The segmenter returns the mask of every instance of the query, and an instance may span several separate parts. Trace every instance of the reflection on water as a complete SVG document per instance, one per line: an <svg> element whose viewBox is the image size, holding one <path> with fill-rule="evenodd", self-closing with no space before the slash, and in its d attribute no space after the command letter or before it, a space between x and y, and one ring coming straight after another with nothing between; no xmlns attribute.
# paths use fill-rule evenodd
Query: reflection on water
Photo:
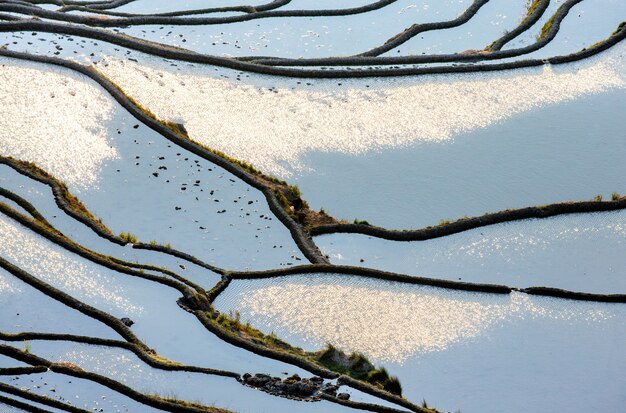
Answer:
<svg viewBox="0 0 626 413"><path fill-rule="evenodd" d="M45 131L30 140L15 140L9 131L0 130L0 154L14 156L23 160L33 161L66 183L70 192L77 194L86 207L116 234L131 231L140 241L167 243L212 264L242 269L269 267L292 262L301 255L285 227L274 219L263 194L211 163L172 144L152 130L141 124L92 81L76 76L66 69L55 70L49 75L44 65L23 64L10 59L11 65L4 68L8 73L17 74L25 67L25 79L41 75L42 79L55 79L86 94L81 99L94 99L90 104L98 104L102 100L107 113L107 120L91 113L77 110L74 116L80 116L83 123L97 125L103 133L94 141L60 127L52 131L45 129L56 122L42 122L55 114L33 120L16 110L11 119L0 119L0 125L11 122L24 130L32 126ZM56 97L47 102L43 97L29 98L56 88L53 84L38 91L26 86L16 100L22 108L32 101L36 109L50 110L54 108ZM61 116L70 124L75 121L61 112ZM29 149L25 154L18 153L21 146ZM57 212L47 215L50 220ZM48 198L52 194L46 189ZM70 94L68 100L75 98Z"/></svg>
<svg viewBox="0 0 626 413"><path fill-rule="evenodd" d="M430 277L481 283L503 284L515 287L545 286L577 291L608 294L626 292L626 282L623 269L626 265L626 210L602 213L565 215L544 219L525 220L489 226L426 241L405 242L391 241L355 234L336 234L316 237L316 243L334 264L361 265L360 260L364 259L365 265L383 270Z"/></svg>
<svg viewBox="0 0 626 413"><path fill-rule="evenodd" d="M21 292L21 290L17 287L16 287L15 283L10 280L7 276L1 273L0 274L0 294L13 294Z"/></svg>
<svg viewBox="0 0 626 413"><path fill-rule="evenodd" d="M0 376L0 382L14 386L37 395L42 395L61 403L70 405L83 411L102 412L130 412L157 413L161 411L136 401L93 381L65 375L60 373L47 372L40 374L13 376ZM12 413L14 410L5 410L5 406L0 403L0 409L3 413L7 412ZM54 411L68 411L67 407L63 408ZM15 412L24 412L27 410L15 410ZM51 411L47 409L37 411ZM36 411L30 409L27 411Z"/></svg>
<svg viewBox="0 0 626 413"><path fill-rule="evenodd" d="M119 339L119 335L107 326L59 302L20 280L4 269L0 269L0 325L3 333L14 333L32 331L39 331L49 333L57 333L74 334L95 337ZM3 290L2 283L6 283L10 286L10 290Z"/></svg>
<svg viewBox="0 0 626 413"><path fill-rule="evenodd" d="M476 339L487 332L515 319L543 318L568 322L575 320L598 324L616 316L609 306L532 297L519 293L500 295L462 292L345 276L313 274L308 276L295 276L287 278L246 281L235 281L216 302L216 307L222 311L240 311L242 320L250 320L252 324L268 332L273 330L281 337L309 348L320 348L327 342L349 351L361 351L377 361L401 363L413 355L445 350L455 343Z"/></svg>
<svg viewBox="0 0 626 413"><path fill-rule="evenodd" d="M314 274L277 279L233 282L215 303L222 311L239 311L256 326L306 348L319 348L328 342L349 351L362 351L400 377L409 398L424 395L435 403L469 411L584 411L624 405L613 401L623 393L624 306L551 299L520 294L500 295L460 292L353 277ZM358 155L416 144L439 148L460 134L496 124L523 112L555 104L591 95L606 100L609 90L621 94L626 86L623 44L591 60L571 65L497 73L358 81L280 79L155 59L89 40L32 32L40 46L33 45L31 34L13 33L5 39L14 49L98 62L98 67L159 117L183 123L194 139L285 177L309 169L323 170L321 162L305 160L304 154ZM0 68L0 153L33 161L68 183L91 206L118 230L136 230L144 241L153 237L230 267L290 265L299 259L287 231L273 220L262 195L230 176L147 132L93 83L75 75L67 77L54 68L24 63ZM620 289L625 228L623 220L591 224L567 218L483 228L432 242L419 244L359 243L367 237L344 236L328 254L376 266L438 277L492 277L491 283L513 274L528 284L560 283L567 276L566 288L590 291L589 273L595 277L593 288ZM509 139L479 140L469 135L465 141L476 147L502 146L482 152L493 158L505 151L516 154L527 178L488 180L489 175L515 176L508 158L482 161L467 147L456 150L460 160L441 154L448 164L438 168L413 157L409 162L393 159L410 181L384 182L388 192L375 191L371 171L354 174L376 198L387 200L389 192L399 192L410 209L422 208L405 195L405 188L423 186L445 194L444 204L464 204L462 213L436 207L443 219L492 209L496 204L486 195L480 202L436 182L458 182L479 199L468 178L510 205L534 203L534 198L513 197L521 188L542 199L550 191L557 200L569 198L553 189L573 182L580 191L613 182L599 173L601 163L617 165L607 154L621 155L619 136L613 141L599 139L592 133L569 134L577 124L562 110L546 116L555 122L522 121L539 139L526 141L515 123ZM219 340L173 303L179 293L104 269L71 254L0 216L0 254L54 286L113 312L134 312L134 332L166 357L213 367L278 374L292 366L258 357ZM219 54L234 49L243 54L326 55L376 44L407 21L440 20L463 9L471 0L444 0L417 5L411 0L401 0L375 14L337 19L295 19L293 27L268 19L223 28L143 27L121 29L136 35ZM125 351L70 344L65 352L46 342L44 350L143 389L179 389L181 398L230 407L237 411L292 411L295 403L241 387L236 381L210 376L152 370ZM0 272L0 309L0 319L13 330L62 331L100 334L74 311ZM430 32L403 45L402 50L456 51L458 47L483 46L503 29L515 27L525 2L493 0L466 24L456 29ZM579 21L573 12L554 43L534 55L577 50L606 29L624 6L616 0L605 1ZM109 404L130 411L149 411L91 383L70 382L52 372L22 380L42 394L58 386L60 399L82 398L84 407L103 410ZM142 0L121 8L126 11L201 6L200 0L181 2ZM342 202L368 203L330 185L321 191ZM552 176L549 191L542 187L543 171L568 170L569 180ZM409 172L408 163L419 163L428 176L424 186ZM341 0L320 7L359 5L362 0ZM605 148L593 158L571 155L592 152L591 145ZM454 179L447 165L459 165L461 179ZM547 124L570 140L563 146ZM514 140L537 148L521 153ZM392 208L375 208L387 215L401 216ZM618 124L589 114L593 123ZM586 185L573 172L580 171L591 178ZM312 403L307 409L341 409ZM332 180L356 184L333 173ZM218 401L206 388L220 389ZM307 2L293 1L291 7L303 7ZM538 155L553 151L555 159ZM617 104L604 112L615 115ZM596 172L585 174L582 164Z"/></svg>
<svg viewBox="0 0 626 413"><path fill-rule="evenodd" d="M182 400L189 400L211 406L216 405L233 412L262 413L311 413L315 412L326 413L345 412L345 408L329 403L308 403L303 407L300 401L273 396L250 387L244 387L234 378L181 371L169 371L151 367L127 350L116 348L95 346L62 341L52 342L35 341L32 345L32 353L53 361L74 363L87 371L102 375L113 379L142 392L175 397ZM310 373L298 369L297 374L309 377ZM261 365L252 364L250 368L261 368ZM283 365L283 370L278 370L276 374L291 367ZM145 410L137 409L128 412L142 412ZM230 346L236 352L236 347Z"/></svg>
<svg viewBox="0 0 626 413"><path fill-rule="evenodd" d="M72 294L79 299L89 298L104 302L122 311L138 314L143 313L143 308L133 305L125 296L126 290L122 287L115 285L115 281L98 269L94 264L81 262L62 248L44 241L38 236L23 228L6 216L0 214L0 255L19 267L31 273L45 282ZM0 291L2 291L2 279L0 279Z"/></svg>
<svg viewBox="0 0 626 413"><path fill-rule="evenodd" d="M491 125L515 114L539 107L625 86L623 56L624 46L616 46L613 50L587 62L573 64L565 68L543 68L519 70L511 72L445 76L427 76L401 80L303 81L299 85L273 78L232 74L241 81L219 78L205 70L179 72L171 68L154 68L149 65L108 57L106 67L99 67L125 90L161 118L182 120L193 139L251 162L265 171L285 177L295 171L315 167L303 164L300 158L306 152L317 151L356 154L407 145L419 141L441 141L449 139L460 133ZM264 83L260 87L253 82Z"/></svg>
<svg viewBox="0 0 626 413"><path fill-rule="evenodd" d="M471 4L473 0L444 0L430 1L417 7L415 0L397 0L376 10L344 16L288 17L263 18L229 24L194 26L178 26L158 25L136 26L121 28L121 32L140 38L217 56L274 56L291 58L345 56L361 53L380 45L413 24L452 20L461 13ZM278 12L288 9L314 9L345 8L365 5L374 1L330 1L309 1L293 1L286 7L279 7ZM142 9L143 14L153 9L136 3L134 9ZM229 12L210 15L214 17L225 17L239 14ZM155 0L148 0L145 5L155 3ZM177 8L183 8L176 3Z"/></svg>
<svg viewBox="0 0 626 413"><path fill-rule="evenodd" d="M61 74L55 67L15 61L11 59L0 58L0 94L2 101L0 108L0 154L34 162L62 180L76 185L80 188L87 188L97 183L100 166L107 160L117 158L117 151L108 144L107 130L104 126L104 122L109 119L113 110L113 104L94 83L83 81L84 77L65 71Z"/></svg>

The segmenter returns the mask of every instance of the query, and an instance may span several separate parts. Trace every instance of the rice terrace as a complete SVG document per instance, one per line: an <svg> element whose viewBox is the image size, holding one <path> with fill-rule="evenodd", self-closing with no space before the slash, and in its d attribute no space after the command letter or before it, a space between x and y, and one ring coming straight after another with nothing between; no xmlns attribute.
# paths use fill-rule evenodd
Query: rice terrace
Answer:
<svg viewBox="0 0 626 413"><path fill-rule="evenodd" d="M626 0L77 0L0 0L0 413L42 412L323 413L348 412L415 413L624 413L626 401Z"/></svg>

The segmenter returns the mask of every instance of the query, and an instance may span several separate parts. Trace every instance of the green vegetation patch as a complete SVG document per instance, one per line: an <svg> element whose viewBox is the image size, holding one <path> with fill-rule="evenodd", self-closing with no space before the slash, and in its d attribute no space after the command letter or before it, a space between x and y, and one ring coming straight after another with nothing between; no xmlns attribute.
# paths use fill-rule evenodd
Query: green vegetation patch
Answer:
<svg viewBox="0 0 626 413"><path fill-rule="evenodd" d="M129 232L122 232L121 234L120 232L119 238L123 241L127 243L131 243L134 244L138 242L137 237L133 234Z"/></svg>
<svg viewBox="0 0 626 413"><path fill-rule="evenodd" d="M138 109L147 116L169 129L179 137L191 142L234 165L238 166L248 173L259 183L264 187L272 190L288 214L297 222L301 224L304 229L320 225L335 223L339 222L327 214L320 215L317 211L311 210L307 202L302 199L302 194L300 188L296 185L290 185L285 181L271 175L267 175L248 162L237 159L219 150L207 147L203 144L192 139L188 134L183 125L170 121L160 119L148 109L142 105L103 73L94 67L93 70L97 72L100 76L104 78Z"/></svg>
<svg viewBox="0 0 626 413"><path fill-rule="evenodd" d="M329 344L325 348L316 354L316 360L325 367L333 371L350 376L358 380L364 381L397 395L402 395L402 387L397 377L390 375L384 367L380 367L376 368L363 353L354 352L349 355Z"/></svg>
<svg viewBox="0 0 626 413"><path fill-rule="evenodd" d="M214 318L218 325L235 334L254 343L268 348L287 352L319 365L337 373L347 375L356 379L369 383L389 392L398 395L402 395L402 387L397 377L389 375L385 368L376 368L362 353L353 353L349 355L329 344L325 349L317 352L307 352L300 348L293 346L277 337L275 333L266 334L251 326L249 322L243 323L239 312L227 314L223 313Z"/></svg>
<svg viewBox="0 0 626 413"><path fill-rule="evenodd" d="M33 162L22 161L9 157L3 157L7 162L9 164L26 171L35 179L53 183L58 189L63 200L71 211L89 220L106 233L112 235L112 232L103 223L101 219L95 217L76 196L72 195L65 184L39 167Z"/></svg>

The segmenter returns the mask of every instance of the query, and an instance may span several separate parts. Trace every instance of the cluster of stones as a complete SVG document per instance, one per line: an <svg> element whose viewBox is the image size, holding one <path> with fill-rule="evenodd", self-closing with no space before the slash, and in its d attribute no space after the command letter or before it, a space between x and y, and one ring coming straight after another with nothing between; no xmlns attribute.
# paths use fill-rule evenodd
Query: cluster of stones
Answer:
<svg viewBox="0 0 626 413"><path fill-rule="evenodd" d="M341 400L348 400L351 396L347 393L337 393L339 386L325 381L322 377L316 376L309 378L302 378L296 374L283 379L265 374L258 373L254 375L247 373L242 376L241 380L242 384L253 387L271 394L283 397L307 401L317 401L321 400L321 395L324 394L335 397Z"/></svg>

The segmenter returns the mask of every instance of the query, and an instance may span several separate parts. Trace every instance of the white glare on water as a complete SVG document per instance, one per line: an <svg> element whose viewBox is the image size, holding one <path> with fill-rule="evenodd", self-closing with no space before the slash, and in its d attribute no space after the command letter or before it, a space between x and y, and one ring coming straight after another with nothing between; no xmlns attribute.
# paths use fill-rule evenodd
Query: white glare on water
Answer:
<svg viewBox="0 0 626 413"><path fill-rule="evenodd" d="M104 122L109 119L113 109L112 102L95 84L76 75L61 74L52 67L21 63L11 60L2 59L0 67L0 94L2 101L0 108L0 154L35 163L65 182L72 183L84 188L97 183L99 167L104 161L117 157L116 151L107 144L107 132Z"/></svg>
<svg viewBox="0 0 626 413"><path fill-rule="evenodd" d="M584 320L588 322L598 322L614 316L609 310L587 307L583 303L576 306L556 305L549 300L538 301L522 293L514 293L509 296L449 291L419 286L348 277L342 279L337 276L319 275L295 276L281 282L275 280L245 281L246 285L235 287L237 292L226 292L216 303L240 311L242 320L276 331L289 341L295 336L314 347L320 348L327 342L347 351L360 351L378 361L403 362L414 354L445 350L453 344L477 338L504 322L527 317L539 317L564 320Z"/></svg>
<svg viewBox="0 0 626 413"><path fill-rule="evenodd" d="M446 76L429 76L398 80L359 80L313 81L303 79L296 89L281 79L251 77L267 84L274 82L280 86L265 87L199 74L199 69L186 74L109 57L104 65L97 66L130 94L161 118L184 121L186 128L194 139L238 158L248 160L265 171L285 177L295 171L315 167L302 164L301 156L308 152L320 151L356 154L368 151L407 145L417 141L437 141L450 139L459 133L490 125L514 115L541 106L565 101L615 88L625 88L623 46L617 46L593 61L570 65L565 69L559 68L527 69L501 73ZM204 73L211 73L213 69L209 66Z"/></svg>
<svg viewBox="0 0 626 413"><path fill-rule="evenodd" d="M20 289L15 286L13 282L4 275L0 273L0 294L12 294L20 292Z"/></svg>
<svg viewBox="0 0 626 413"><path fill-rule="evenodd" d="M0 255L19 267L30 273L43 281L80 299L84 297L95 298L101 302L105 302L122 311L136 314L141 313L143 309L133 305L124 296L125 292L123 288L115 285L109 277L101 273L95 265L81 262L79 258L57 246L49 246L37 236L12 221L7 217L0 215ZM0 279L0 291L2 291L2 279Z"/></svg>

